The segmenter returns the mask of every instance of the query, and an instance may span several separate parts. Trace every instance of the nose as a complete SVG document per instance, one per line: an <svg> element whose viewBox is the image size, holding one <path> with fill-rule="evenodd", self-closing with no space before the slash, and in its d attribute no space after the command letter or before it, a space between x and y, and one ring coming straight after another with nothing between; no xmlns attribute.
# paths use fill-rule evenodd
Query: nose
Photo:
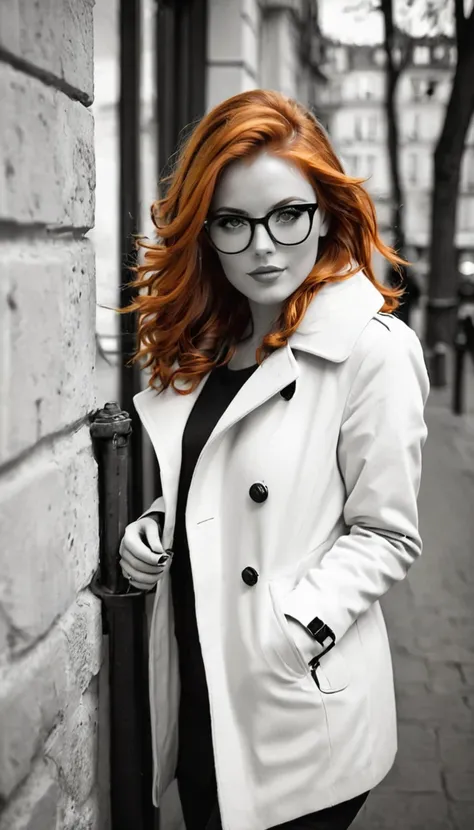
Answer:
<svg viewBox="0 0 474 830"><path fill-rule="evenodd" d="M266 229L263 225L257 225L255 228L253 243L254 252L261 256L272 253L276 250L273 242Z"/></svg>

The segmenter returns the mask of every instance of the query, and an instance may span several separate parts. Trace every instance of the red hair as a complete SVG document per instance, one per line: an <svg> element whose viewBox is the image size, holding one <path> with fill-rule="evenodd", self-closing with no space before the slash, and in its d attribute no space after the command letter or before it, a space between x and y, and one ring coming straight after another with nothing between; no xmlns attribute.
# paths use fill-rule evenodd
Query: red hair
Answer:
<svg viewBox="0 0 474 830"><path fill-rule="evenodd" d="M313 185L319 204L329 217L329 232L321 241L317 261L300 287L283 303L281 313L274 330L266 335L256 353L258 364L274 350L283 346L298 327L310 302L325 283L343 281L361 269L385 298L383 311L392 312L397 308L404 289L389 287L378 282L371 265L374 247L396 268L404 261L379 237L373 202L362 185L363 179L346 176L324 130L313 115L297 102L274 91L255 89L232 97L219 104L200 121L181 150L175 169L167 179L169 187L165 197L153 203L151 213L159 238L157 244L139 238L138 245L145 250L143 263L134 268L138 276L131 284L141 290L125 312L138 312L138 347L132 360L144 359L144 367L151 370L150 387L160 380L160 391L171 384L179 394L188 394L195 389L202 377L215 367L229 363L251 320L248 299L234 288L224 276L218 257L202 229L219 176L229 163L255 154L264 149L298 167ZM177 378L189 381L191 386L184 390L174 386Z"/></svg>

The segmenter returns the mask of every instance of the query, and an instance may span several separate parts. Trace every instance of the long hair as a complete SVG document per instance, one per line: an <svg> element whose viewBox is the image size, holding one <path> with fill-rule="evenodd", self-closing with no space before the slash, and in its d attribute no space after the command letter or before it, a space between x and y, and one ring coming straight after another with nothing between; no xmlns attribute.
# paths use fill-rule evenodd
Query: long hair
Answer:
<svg viewBox="0 0 474 830"><path fill-rule="evenodd" d="M346 176L322 126L313 115L297 102L274 91L256 89L236 95L219 104L199 122L180 151L175 168L166 179L169 185L166 195L152 204L151 213L158 236L156 244L140 238L137 243L144 251L143 262L135 267L137 278L131 283L140 291L125 312L137 312L138 346L132 360L141 360L150 371L149 386L160 380L160 392L171 384L179 394L188 394L195 389L202 377L215 367L229 362L251 323L249 300L234 288L225 277L217 255L208 240L203 227L219 176L229 163L265 150L297 166L314 186L318 202L329 218L329 234L321 239L317 261L305 280L282 305L281 313L272 331L265 336L255 355L259 364L273 351L285 345L302 320L309 304L325 283L341 281L362 270L384 297L383 311L392 312L397 308L404 289L385 286L377 281L372 266L373 250L377 249L396 270L403 261L393 249L384 244L378 233L374 205L362 185L364 179ZM191 385L185 389L175 386L176 379Z"/></svg>

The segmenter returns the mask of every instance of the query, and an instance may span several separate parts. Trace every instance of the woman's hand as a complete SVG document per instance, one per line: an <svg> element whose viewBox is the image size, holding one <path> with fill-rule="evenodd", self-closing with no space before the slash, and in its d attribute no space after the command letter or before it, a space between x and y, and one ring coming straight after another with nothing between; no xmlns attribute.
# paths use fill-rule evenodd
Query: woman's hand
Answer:
<svg viewBox="0 0 474 830"><path fill-rule="evenodd" d="M287 616L286 619L289 626L291 635L299 650L308 663L322 650L318 643L307 629L299 622L291 617Z"/></svg>
<svg viewBox="0 0 474 830"><path fill-rule="evenodd" d="M121 568L124 575L133 587L147 591L153 588L165 572L171 560L170 554L165 552L161 543L157 521L149 515L136 520L127 526L121 542L119 551Z"/></svg>

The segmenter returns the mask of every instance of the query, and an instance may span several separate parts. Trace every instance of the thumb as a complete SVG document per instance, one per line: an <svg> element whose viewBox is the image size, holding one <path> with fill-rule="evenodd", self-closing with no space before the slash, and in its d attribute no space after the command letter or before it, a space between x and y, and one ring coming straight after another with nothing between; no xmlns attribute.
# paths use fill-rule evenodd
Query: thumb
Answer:
<svg viewBox="0 0 474 830"><path fill-rule="evenodd" d="M153 551L157 553L163 553L164 551L160 538L158 525L157 522L152 519L146 522L145 533L148 545L151 549Z"/></svg>

